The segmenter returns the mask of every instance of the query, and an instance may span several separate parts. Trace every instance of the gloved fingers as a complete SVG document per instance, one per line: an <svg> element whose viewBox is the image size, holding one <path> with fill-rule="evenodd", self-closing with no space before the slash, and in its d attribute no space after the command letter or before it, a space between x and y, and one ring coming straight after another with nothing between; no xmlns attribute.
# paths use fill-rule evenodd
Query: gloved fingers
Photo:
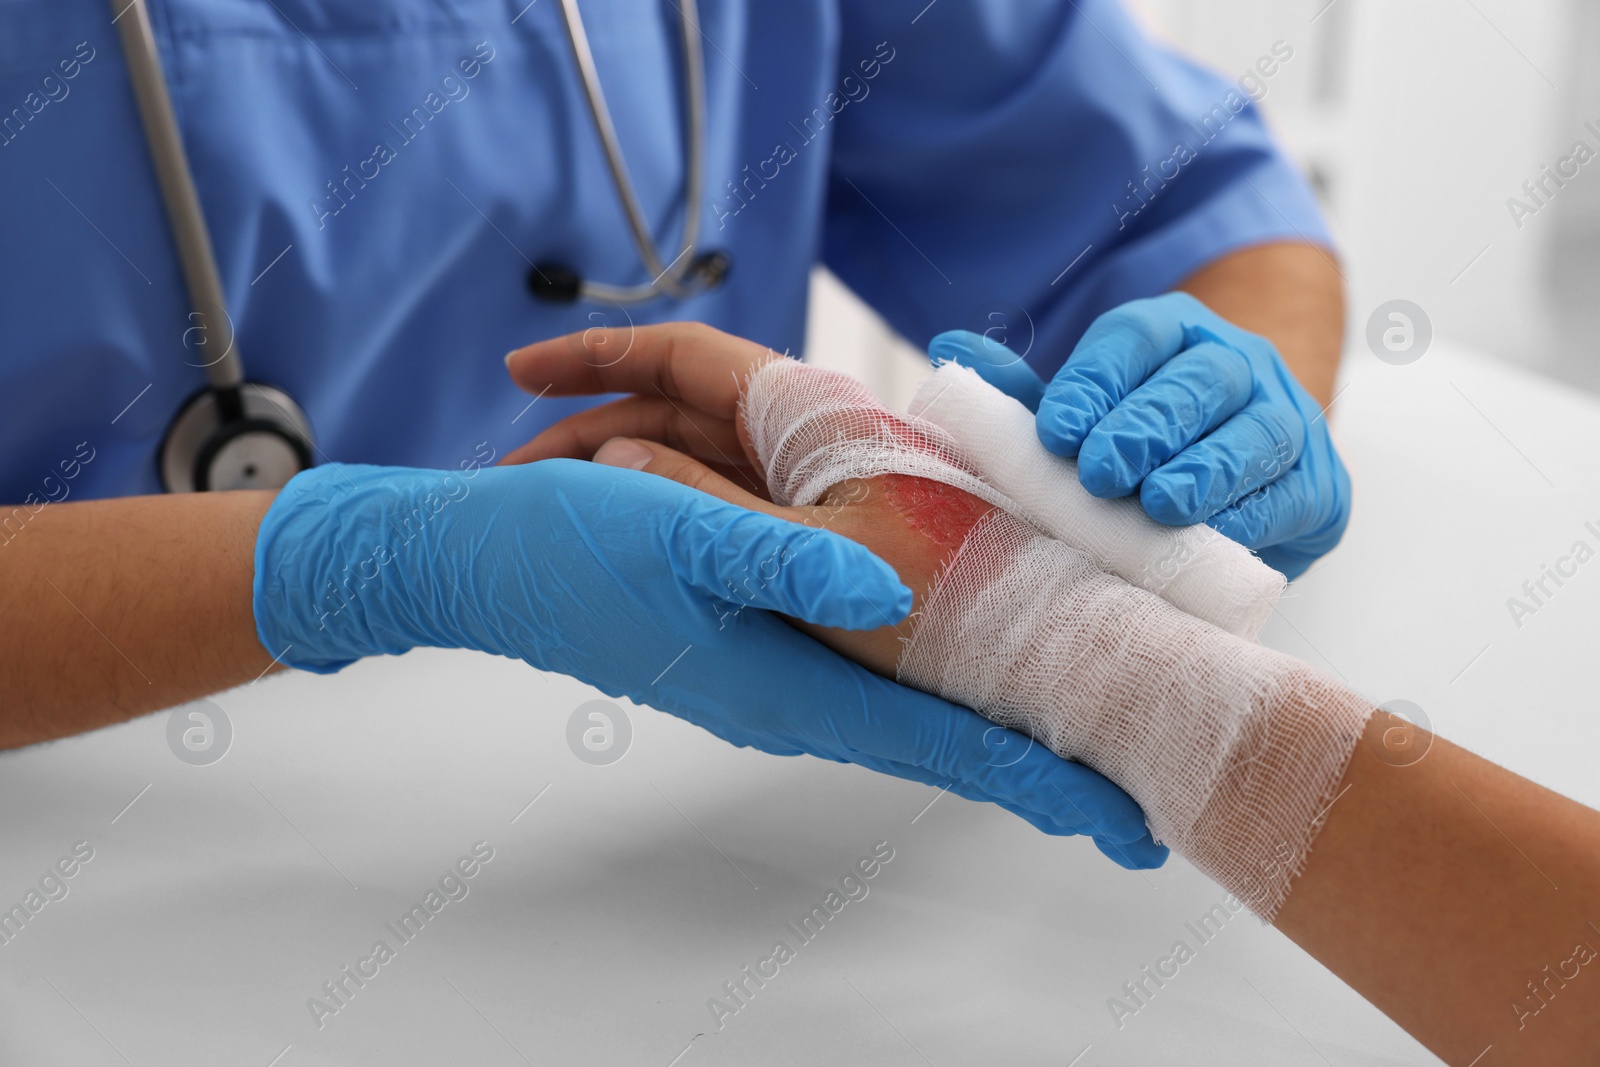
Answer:
<svg viewBox="0 0 1600 1067"><path fill-rule="evenodd" d="M1131 494L1147 476L1217 428L1248 404L1253 391L1253 375L1247 359L1240 352L1209 340L1178 354L1137 387L1090 431L1079 449L1079 475L1082 485L1097 497L1119 497Z"/></svg>
<svg viewBox="0 0 1600 1067"><path fill-rule="evenodd" d="M1102 852L1123 867L1130 869L1149 869L1161 866L1167 857L1167 849L1154 843L1144 825L1142 812L1139 816L1140 836L1132 841L1122 842L1098 837L1096 826L1082 816L1081 809L1073 805L1063 805L1052 811L1040 812L1005 796L993 796L962 781L942 780L916 766L890 763L873 769L944 790L969 801L994 804L1028 823L1041 832L1054 837L1084 836L1093 838ZM1118 827L1124 833L1127 827Z"/></svg>
<svg viewBox="0 0 1600 1067"><path fill-rule="evenodd" d="M1300 576L1317 559L1332 549L1340 539L1348 522L1348 510L1343 508L1331 514L1317 502L1325 498L1339 500L1348 499L1348 476L1340 465L1332 473L1337 483L1332 490L1321 486L1319 476L1311 464L1302 463L1274 482L1245 497L1206 521L1212 528L1247 547L1257 549L1262 560L1291 580Z"/></svg>
<svg viewBox="0 0 1600 1067"><path fill-rule="evenodd" d="M947 780L958 780L985 797L1025 808L1079 832L1119 841L1137 840L1145 831L1144 811L1121 789L1089 767L1057 756L1042 744L1022 734L995 725L969 709L946 703L942 712L924 712L919 721L918 751L925 753L923 764Z"/></svg>
<svg viewBox="0 0 1600 1067"><path fill-rule="evenodd" d="M713 415L663 397L633 395L573 414L546 428L526 444L508 454L501 464L506 465L552 458L590 459L605 442L615 437L636 437L657 441L709 463L720 463L730 466L749 466L732 419Z"/></svg>
<svg viewBox="0 0 1600 1067"><path fill-rule="evenodd" d="M802 750L818 758L853 763L866 769L948 790L971 800L1000 804L1051 835L1097 834L1119 843L1139 841L1146 833L1142 811L1118 787L1086 767L1061 759L1027 737L994 724L966 708L886 679L844 658L774 616L744 614L741 640L776 653L768 662L686 662L659 686L632 696L667 709L732 742L779 754ZM719 694L708 704L706 693Z"/></svg>
<svg viewBox="0 0 1600 1067"><path fill-rule="evenodd" d="M1047 833L1052 837L1091 837L1091 832L1082 825L1068 824L1049 814L1040 814L1006 800L997 800L991 797L966 797L966 800L988 801L999 806L1033 827L1041 833Z"/></svg>
<svg viewBox="0 0 1600 1067"><path fill-rule="evenodd" d="M706 716L694 714L684 710L669 713L681 717L735 747L750 748L772 756L791 757L811 754L807 750L780 741L774 737L739 728L725 721L710 722Z"/></svg>
<svg viewBox="0 0 1600 1067"><path fill-rule="evenodd" d="M1095 844L1103 854L1125 869L1136 870L1156 869L1164 864L1170 853L1168 847L1156 843L1147 832L1143 839L1129 843L1117 843L1095 838Z"/></svg>
<svg viewBox="0 0 1600 1067"><path fill-rule="evenodd" d="M832 532L785 520L786 510L757 497L693 459L657 443L617 437L596 452L595 462L669 479L699 492L674 512L667 508L651 516L660 524L662 551L674 575L692 590L730 603L778 613L818 625L859 631L893 625L909 615L914 598L892 567L864 546Z"/></svg>
<svg viewBox="0 0 1600 1067"><path fill-rule="evenodd" d="M1059 783L1055 806L1042 811L1030 806L1040 798L1032 796L1015 799L1008 796L995 797L984 794L968 796L968 799L985 800L998 804L1052 836L1087 836L1110 846L1127 844L1126 838L1133 838L1135 842L1148 835L1143 813L1135 804L1130 811L1107 812L1105 798L1092 798L1087 794L1106 788L1121 791L1087 768L1070 761L1061 761L1094 777L1072 787L1070 794L1064 784ZM1078 798L1069 803L1069 795ZM1093 809L1097 815L1088 814Z"/></svg>
<svg viewBox="0 0 1600 1067"><path fill-rule="evenodd" d="M1058 760L1060 766L1052 765L1040 772L1040 778L1048 784L1053 800L1041 792L1041 799L1052 803L1062 819L1077 819L1083 827L1082 832L1099 840L1120 844L1139 841L1149 834L1144 811L1124 790L1091 768L1074 761L1063 760L1036 744L1035 749L1042 763L1046 756Z"/></svg>
<svg viewBox="0 0 1600 1067"><path fill-rule="evenodd" d="M1052 453L1075 457L1091 430L1156 370L1186 347L1185 329L1180 316L1197 304L1188 294L1175 293L1156 298L1129 302L1100 315L1084 334L1065 363L1045 389L1037 414L1039 439Z"/></svg>
<svg viewBox="0 0 1600 1067"><path fill-rule="evenodd" d="M1304 484L1307 476L1304 472L1290 471L1277 481L1243 497L1205 520L1214 530L1249 548L1258 549L1305 534L1310 518L1310 507L1305 493L1310 487Z"/></svg>
<svg viewBox="0 0 1600 1067"><path fill-rule="evenodd" d="M993 803L1024 820L1042 832L1052 836L1079 836L1091 834L1090 829L1080 821L1062 821L1056 814L1042 814L1005 799L992 797L961 782L944 780L922 767L890 760L873 760L856 764L865 770L885 774L950 792L965 799L980 803ZM792 756L813 754L769 737L762 737L721 724L714 726L696 719L689 720L726 742L738 747L748 747L774 756ZM845 759L819 756L832 762L852 762Z"/></svg>
<svg viewBox="0 0 1600 1067"><path fill-rule="evenodd" d="M1091 768L1059 757L1031 738L993 723L968 708L904 686L843 659L811 639L779 623L792 637L784 668L808 680L803 697L779 685L769 706L769 715L785 723L789 741L825 758L843 759L875 771L942 788L972 800L1001 804L1052 834L1095 834L1118 842L1137 841L1146 833L1143 811L1126 793ZM761 624L778 622L766 616L751 621Z"/></svg>
<svg viewBox="0 0 1600 1067"><path fill-rule="evenodd" d="M699 323L679 322L605 330L596 328L540 342L512 351L505 360L513 381L526 391L557 396L588 395L617 392L667 397L732 420L736 410L742 382L751 370L778 356L768 348Z"/></svg>
<svg viewBox="0 0 1600 1067"><path fill-rule="evenodd" d="M1004 801L994 801L999 807L1024 820L1041 832L1051 836L1061 837L1072 836L1087 836L1088 831L1078 827L1063 825L1052 817L1038 814L1020 806Z"/></svg>
<svg viewBox="0 0 1600 1067"><path fill-rule="evenodd" d="M928 355L935 366L952 361L973 370L989 384L1024 404L1031 411L1037 411L1044 391L1044 382L1023 359L1012 350L987 336L963 330L944 332L934 337L928 347Z"/></svg>
<svg viewBox="0 0 1600 1067"><path fill-rule="evenodd" d="M1291 408L1292 420L1276 405L1262 401L1249 404L1220 427L1145 478L1139 495L1149 517L1168 525L1188 525L1201 522L1239 500L1279 480L1294 467L1304 448L1305 429Z"/></svg>
<svg viewBox="0 0 1600 1067"><path fill-rule="evenodd" d="M679 712L683 717L734 746L752 748L774 756L812 755L835 762L854 762L865 769L945 790L965 799L980 803L993 803L1051 836L1092 836L1101 851L1119 865L1131 869L1152 869L1163 865L1168 853L1164 847L1154 844L1144 823L1142 813L1138 815L1139 836L1123 841L1097 836L1100 826L1084 816L1082 805L1062 802L1051 811L1040 812L1005 796L993 796L963 781L946 779L921 766L888 759L860 758L854 760L811 752L768 736L755 734L724 723L711 724L700 717ZM1122 836L1132 832L1132 822L1111 824Z"/></svg>
<svg viewBox="0 0 1600 1067"><path fill-rule="evenodd" d="M1093 836L1097 831L1098 824L1086 815L1082 804L1063 802L1061 796L1057 796L1053 805L1041 811L1029 805L1046 794L1038 793L1020 797L1010 792L993 794L968 780L947 778L937 772L916 764L884 759L864 759L859 757L855 762L872 770L944 790L970 801L994 804L1025 820L1043 832L1055 836ZM1119 834L1132 833L1129 827L1120 823L1111 823ZM1138 818L1142 829L1143 819L1142 812Z"/></svg>
<svg viewBox="0 0 1600 1067"><path fill-rule="evenodd" d="M1087 835L1092 831L1076 810L1039 812L1007 796L994 796L961 779L947 779L921 766L890 761L876 761L870 769L947 791L964 799L978 803L992 803L1027 821L1042 832L1054 836L1070 836Z"/></svg>

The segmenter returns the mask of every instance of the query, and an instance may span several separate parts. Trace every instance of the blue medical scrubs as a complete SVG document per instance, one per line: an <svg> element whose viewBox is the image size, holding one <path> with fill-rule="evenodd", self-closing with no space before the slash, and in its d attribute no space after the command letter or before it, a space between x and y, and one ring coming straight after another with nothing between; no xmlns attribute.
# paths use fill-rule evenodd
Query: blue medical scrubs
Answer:
<svg viewBox="0 0 1600 1067"><path fill-rule="evenodd" d="M309 412L323 460L450 467L518 444L585 401L530 398L508 383L501 358L511 347L594 324L696 319L790 352L802 348L808 271L822 261L917 345L943 329L996 327L1045 374L1056 368L1094 315L1127 299L1157 293L1229 250L1271 240L1326 240L1312 197L1237 87L1148 42L1114 0L701 0L710 117L698 240L733 260L727 284L711 294L628 309L538 303L526 285L531 264L557 260L600 282L646 281L614 194L553 0L149 0L168 81L249 376L287 388ZM171 416L203 382L200 347L107 4L102 0L12 0L0 5L0 502L157 492L156 450ZM677 6L669 0L583 0L582 9L622 147L658 244L672 254L683 226L682 64Z"/></svg>

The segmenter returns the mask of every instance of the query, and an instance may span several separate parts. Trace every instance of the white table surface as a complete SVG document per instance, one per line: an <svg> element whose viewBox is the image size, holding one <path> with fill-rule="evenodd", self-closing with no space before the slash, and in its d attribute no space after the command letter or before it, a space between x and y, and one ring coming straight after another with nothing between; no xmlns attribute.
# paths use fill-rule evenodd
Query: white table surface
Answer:
<svg viewBox="0 0 1600 1067"><path fill-rule="evenodd" d="M166 746L166 715L0 757L0 903L10 905L75 841L88 840L95 855L0 953L0 1063L146 1067L572 1063L696 1067L720 1064L1356 1065L1433 1063L1424 1050L1275 932L1240 914L1119 1030L1106 1002L1159 956L1225 894L1177 858L1158 872L1122 872L1082 840L1051 840L1001 811L850 767L737 750L669 716L631 707L632 748L613 766L585 765L566 746L566 719L593 691L487 656L427 651L360 664L333 678L290 674L217 697L236 731L226 757L205 768L181 763ZM1419 364L1396 368L1353 354L1335 424L1358 488L1347 541L1291 592L1265 639L1336 672L1377 702L1403 697L1421 706L1440 732L1591 805L1600 804L1600 727L1593 706L1600 561L1591 562L1519 630L1504 601L1600 519L1597 404L1463 351L1437 346ZM495 858L319 1030L306 1001L375 942L450 864L482 839ZM877 841L892 844L894 860L808 945L787 930ZM798 952L719 1032L706 1002L781 939Z"/></svg>

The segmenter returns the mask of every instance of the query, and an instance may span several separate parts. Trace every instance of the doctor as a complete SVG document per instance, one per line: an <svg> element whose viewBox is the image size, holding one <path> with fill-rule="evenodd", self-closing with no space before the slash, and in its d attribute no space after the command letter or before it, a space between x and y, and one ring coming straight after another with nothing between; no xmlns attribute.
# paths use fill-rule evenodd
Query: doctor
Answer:
<svg viewBox="0 0 1600 1067"><path fill-rule="evenodd" d="M496 468L496 459L587 401L521 394L509 381L500 354L532 340L601 325L695 319L791 353L802 348L808 273L822 261L911 340L969 364L1036 407L1046 446L1080 459L1083 483L1100 496L1134 494L1163 523L1210 522L1292 576L1338 541L1348 514L1348 483L1322 420L1341 344L1343 290L1309 191L1268 138L1252 105L1294 55L1293 42L1263 42L1261 60L1229 82L1147 42L1115 0L755 3L677 0L22 0L0 10L0 398L0 744L12 747L93 728L234 686L286 665L317 671L418 646L468 647L519 658L680 715L737 744L856 763L1001 804L1049 833L1088 833L1118 863L1161 863L1135 804L1104 780L954 706L886 682L825 650L771 613L866 630L906 614L911 596L886 565L843 538L741 511L644 473L568 461ZM668 435L693 436L666 380L645 403ZM994 361L1004 345L1026 352L1027 366Z"/></svg>

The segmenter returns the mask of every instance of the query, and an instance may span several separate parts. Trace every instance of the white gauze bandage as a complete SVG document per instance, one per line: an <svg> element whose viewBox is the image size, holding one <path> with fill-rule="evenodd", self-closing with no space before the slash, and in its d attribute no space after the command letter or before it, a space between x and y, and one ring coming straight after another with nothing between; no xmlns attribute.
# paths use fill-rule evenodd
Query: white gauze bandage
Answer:
<svg viewBox="0 0 1600 1067"><path fill-rule="evenodd" d="M829 487L848 478L893 473L922 476L950 484L1024 518L1045 533L1089 554L1102 568L1166 599L1187 613L1252 640L1271 613L1285 584L1283 577L1236 543L1206 526L1167 527L1151 521L1134 498L1106 500L1091 496L1078 481L1075 462L1050 454L1038 441L1031 412L966 368L947 363L920 387L907 417L888 412L868 389L853 379L786 360L769 363L753 379L745 395L745 420L777 504L814 504Z"/></svg>
<svg viewBox="0 0 1600 1067"><path fill-rule="evenodd" d="M949 362L941 367L922 384L909 406L909 414L946 430L967 460L982 472L985 480L1013 503L1008 508L1043 532L1089 554L1104 569L1163 597L1182 610L1241 636L1254 639L1273 610L1286 580L1240 545L1207 526L1167 527L1150 520L1135 497L1108 500L1095 497L1080 485L1075 461L1051 454L1039 441L1032 414L1024 405L989 385L973 370Z"/></svg>
<svg viewBox="0 0 1600 1067"><path fill-rule="evenodd" d="M778 503L814 503L838 482L892 472L924 477L959 488L997 505L974 526L927 598L897 667L901 682L964 704L1106 775L1142 805L1154 836L1195 863L1265 919L1274 916L1304 861L1372 707L1303 663L1236 636L1103 568L1092 555L1020 519L1010 497L986 481L988 460L976 462L938 425L891 413L854 379L782 359L752 375L742 403L743 422ZM1142 543L1168 552L1167 542L1132 537L1110 538L1129 568L1145 571L1129 546ZM968 396L992 388L973 375L958 387ZM1050 465L1063 491L1077 482Z"/></svg>

